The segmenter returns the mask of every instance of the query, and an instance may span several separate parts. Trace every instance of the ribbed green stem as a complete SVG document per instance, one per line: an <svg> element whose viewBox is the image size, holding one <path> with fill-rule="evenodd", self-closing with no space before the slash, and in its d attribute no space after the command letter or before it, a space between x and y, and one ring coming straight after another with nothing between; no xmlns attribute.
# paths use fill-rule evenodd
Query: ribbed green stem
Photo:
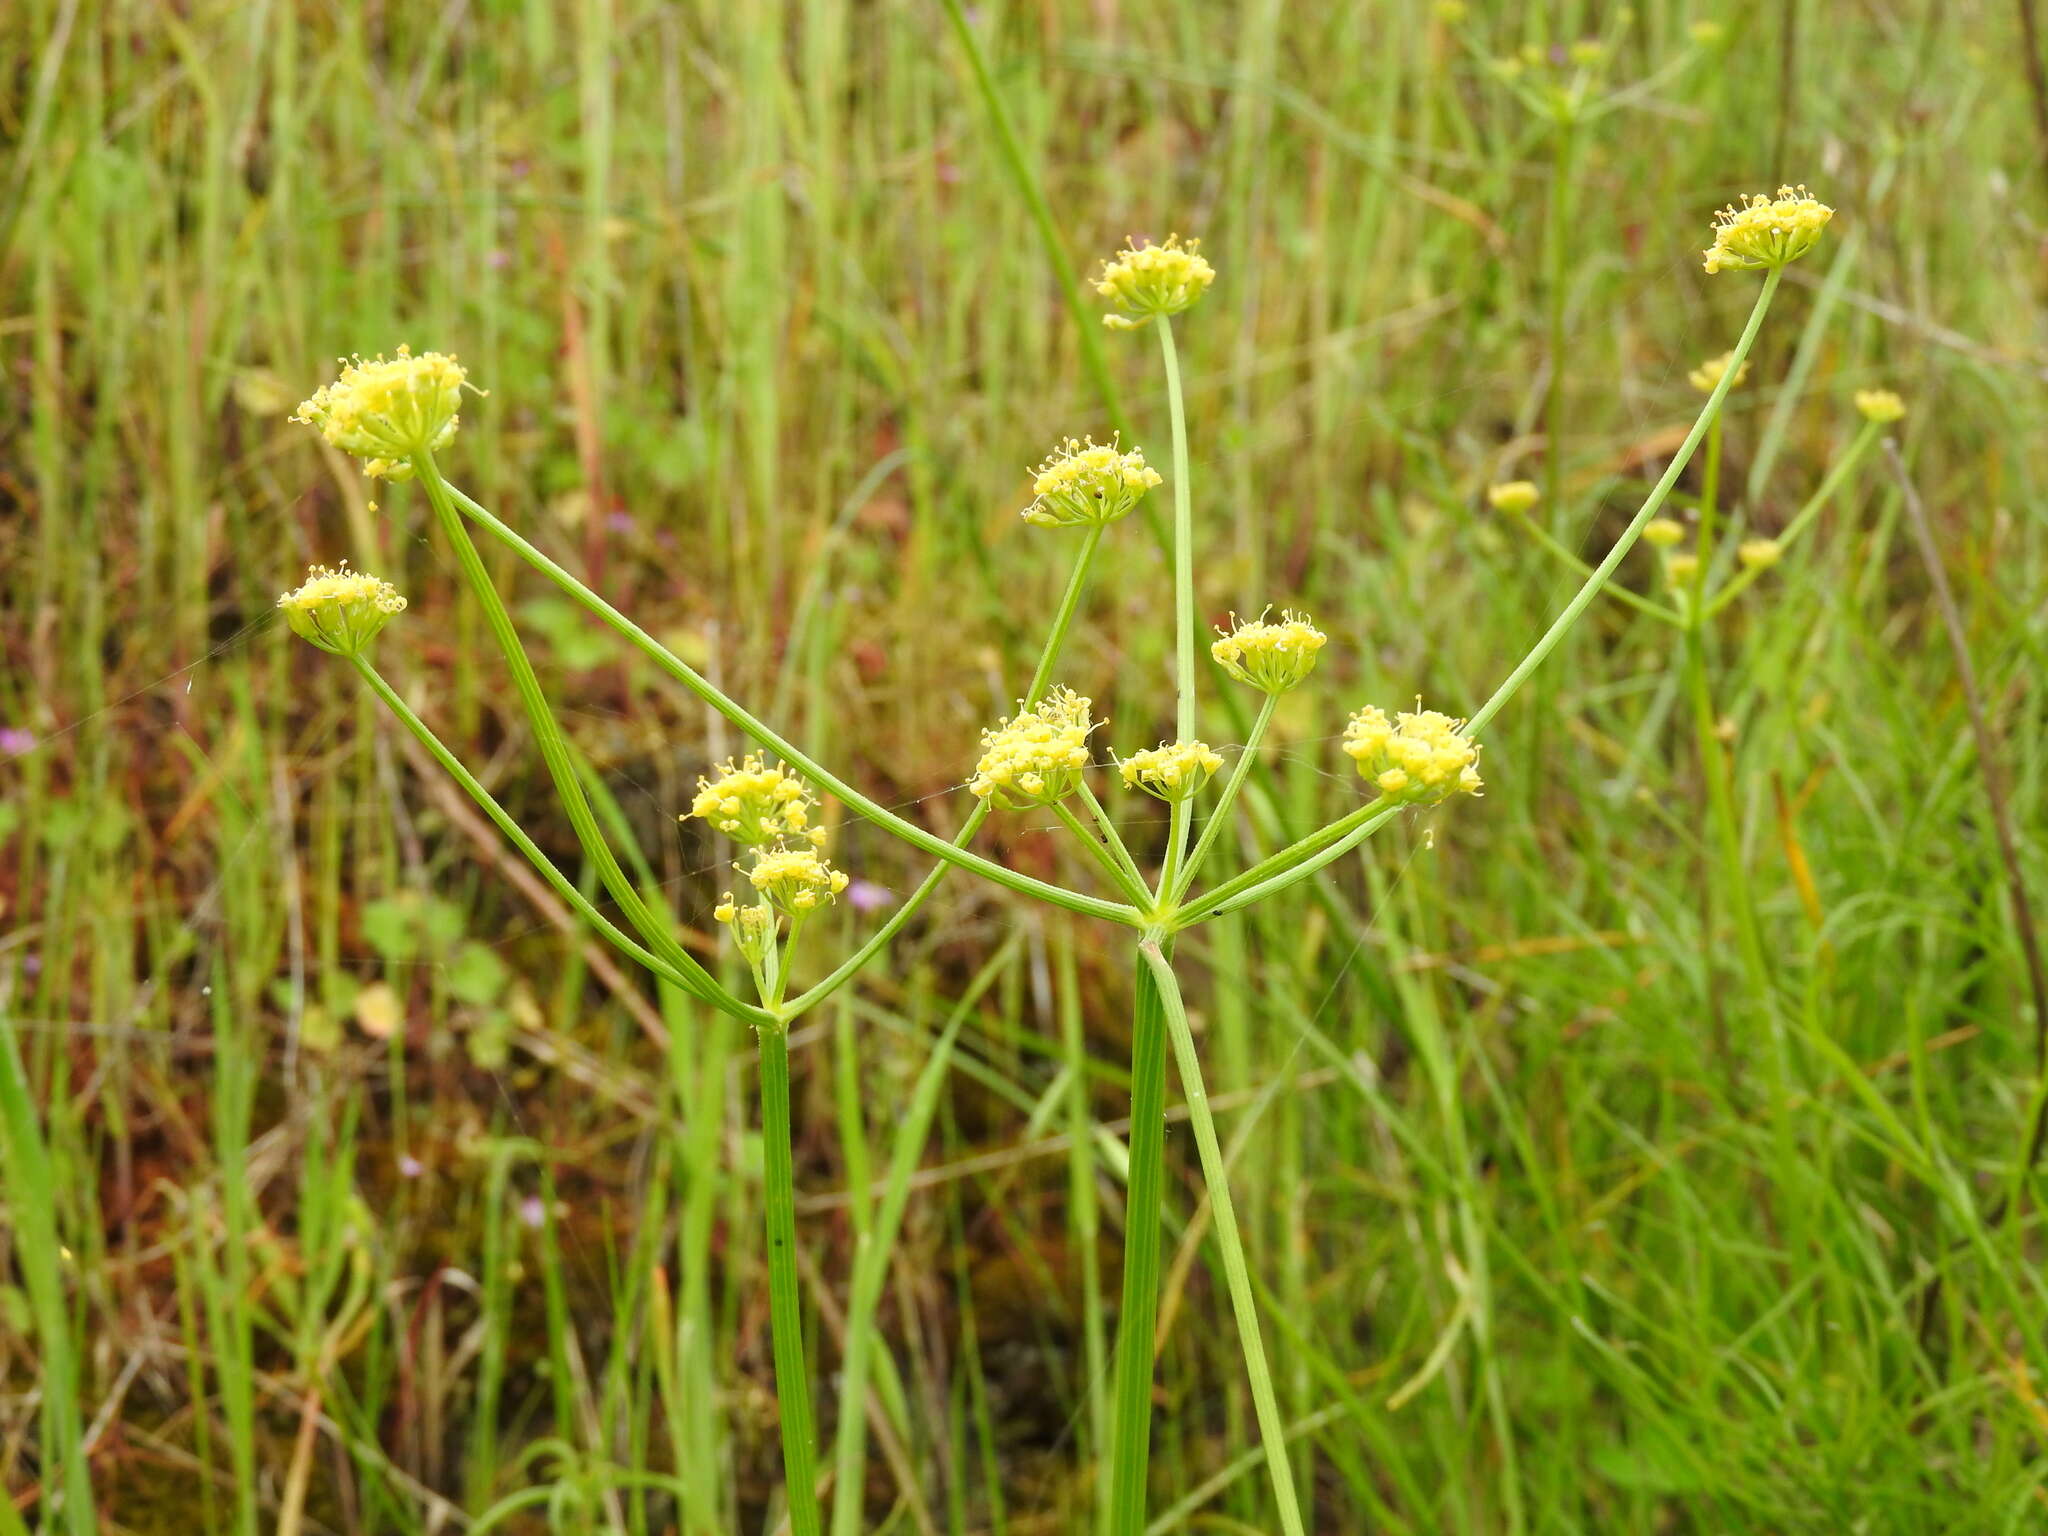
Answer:
<svg viewBox="0 0 2048 1536"><path fill-rule="evenodd" d="M1168 904L1168 893L1176 886L1182 851L1185 846L1192 815L1189 797L1183 797L1169 803L1169 830L1166 849L1156 888L1158 903L1163 907Z"/></svg>
<svg viewBox="0 0 2048 1536"><path fill-rule="evenodd" d="M1189 456L1180 370L1170 318L1161 314L1154 322L1159 335L1167 387L1172 440L1173 498L1173 561L1175 604L1175 642L1177 697L1176 724L1178 739L1192 742L1196 735L1195 688L1195 601L1193 567L1193 534Z"/></svg>
<svg viewBox="0 0 2048 1536"><path fill-rule="evenodd" d="M1173 970L1157 943L1149 940L1140 945L1140 955L1154 977L1183 1084L1210 1203L1211 1223L1221 1255L1272 1485L1285 1536L1306 1536L1286 1442L1285 1428L1262 1339L1251 1282L1228 1183L1228 1170L1217 1134L1190 1025Z"/></svg>
<svg viewBox="0 0 2048 1536"><path fill-rule="evenodd" d="M578 841L616 903L650 948L674 969L690 979L689 991L739 1017L746 1017L746 1005L723 988L674 938L669 923L652 915L612 851L596 821L569 750L510 617L430 455L422 454L416 462L417 473L464 577L481 608L526 711L535 740Z"/></svg>
<svg viewBox="0 0 2048 1536"><path fill-rule="evenodd" d="M1743 332L1719 380L1681 446L1621 537L1548 629L1468 722L1467 734L1478 735L1569 632L1606 583L1641 533L1642 528L1656 515L1697 448L1709 424L1718 414L1724 399L1751 348L1782 277L1782 267L1768 272Z"/></svg>
<svg viewBox="0 0 2048 1536"><path fill-rule="evenodd" d="M1129 878L1141 890L1145 888L1144 877L1129 849L1107 812L1084 779L1078 786L1078 794L1103 836L1103 844L1110 849Z"/></svg>
<svg viewBox="0 0 2048 1536"><path fill-rule="evenodd" d="M772 1346L790 1527L795 1536L819 1536L821 1521L816 1488L814 1435L802 1330L802 1312L797 1269L787 1035L779 1026L757 1029L764 1161L764 1204L769 1263Z"/></svg>
<svg viewBox="0 0 2048 1536"><path fill-rule="evenodd" d="M887 946L933 894L952 864L941 860L887 921L825 978L782 1008L783 1018L792 1021L840 988ZM1099 548L1103 528L1093 528L1076 558L1064 595L1021 706L1026 709L1036 704L1045 691L1051 674L1057 666ZM991 810L986 802L977 802L953 840L955 848L967 847ZM1141 891L1143 887L1120 840L1104 822L1109 841ZM1094 802L1083 784L1082 793Z"/></svg>
<svg viewBox="0 0 2048 1536"><path fill-rule="evenodd" d="M1781 267L1768 272L1743 332L1721 376L1684 441L1622 535L1545 632L1467 723L1465 733L1478 736L1568 633L1602 589L1647 524L1661 508L1719 410L1756 337L1782 277ZM1301 840L1296 845L1187 906L1186 914L1175 918L1174 926L1179 929L1262 899L1308 877L1351 850L1400 810L1400 804L1385 806L1376 801Z"/></svg>
<svg viewBox="0 0 2048 1536"><path fill-rule="evenodd" d="M1317 856L1363 828L1375 829L1401 808L1399 802L1389 802L1383 795L1357 808L1340 819L1314 831L1207 892L1181 904L1185 918L1180 927L1239 908L1261 898L1270 889L1269 882L1289 877Z"/></svg>
<svg viewBox="0 0 2048 1536"><path fill-rule="evenodd" d="M1090 525L1080 552L1074 564L1048 639L1022 702L1024 710L1033 707L1045 693L1083 594L1096 552L1106 530L1105 524Z"/></svg>
<svg viewBox="0 0 2048 1536"><path fill-rule="evenodd" d="M369 688L476 803L568 906L613 946L657 976L704 1001L726 1006L720 999L703 995L692 979L641 945L605 917L572 881L561 872L450 749L446 747L364 656L350 658ZM741 1002L737 1009L726 1009L749 1023L766 1023L768 1015Z"/></svg>
<svg viewBox="0 0 2048 1536"><path fill-rule="evenodd" d="M1782 268L1769 271L1740 339L1723 374L1681 446L1627 528L1550 627L1467 723L1465 733L1476 737L1556 647L1595 598L1652 517L1661 508L1719 408L1754 340L1782 275ZM1307 878L1356 847L1402 808L1376 801L1323 828L1192 903L1173 921L1177 930L1261 900Z"/></svg>
<svg viewBox="0 0 2048 1536"><path fill-rule="evenodd" d="M1055 802L1051 808L1058 819L1081 843L1114 885L1137 903L1150 903L1152 897L1140 881L1135 881L1105 841L1078 819L1064 802Z"/></svg>
<svg viewBox="0 0 2048 1536"><path fill-rule="evenodd" d="M761 746L785 760L855 812L912 845L1021 894L1033 896L1082 915L1100 917L1129 926L1140 926L1143 917L1135 908L1070 891L1017 872L963 849L882 807L740 706L614 607L490 512L453 486L446 489L465 515L486 529L578 603ZM423 457L416 461L425 480L429 461Z"/></svg>
<svg viewBox="0 0 2048 1536"><path fill-rule="evenodd" d="M1234 765L1221 790L1202 833L1167 897L1169 901L1177 901L1185 892L1226 825L1235 798L1257 755L1278 703L1278 694L1264 695L1259 713Z"/></svg>
<svg viewBox="0 0 2048 1536"><path fill-rule="evenodd" d="M1517 516L1513 520L1548 553L1584 578L1593 575L1593 567L1561 543L1532 516ZM1608 589L1607 595L1649 616L1674 626L1683 625L1683 618L1672 610L1623 587L1617 586Z"/></svg>
<svg viewBox="0 0 2048 1536"><path fill-rule="evenodd" d="M1141 954L1135 970L1131 1076L1131 1120L1124 1230L1124 1268L1116 1350L1116 1376L1109 1527L1112 1536L1140 1536L1145 1527L1162 1210L1166 1031L1164 1006L1155 974ZM1146 941L1157 947L1164 939L1156 930L1147 932Z"/></svg>

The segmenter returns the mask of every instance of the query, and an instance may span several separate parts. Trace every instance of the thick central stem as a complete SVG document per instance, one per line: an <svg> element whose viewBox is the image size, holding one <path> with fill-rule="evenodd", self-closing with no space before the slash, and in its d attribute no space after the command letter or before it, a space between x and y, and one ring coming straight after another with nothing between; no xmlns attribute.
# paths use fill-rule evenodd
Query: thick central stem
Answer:
<svg viewBox="0 0 2048 1536"><path fill-rule="evenodd" d="M1118 1330L1109 1536L1142 1536L1146 1516L1155 1332L1157 1315L1163 1175L1166 1021L1164 1003L1153 970L1140 955L1135 971L1131 1071L1131 1121L1124 1231L1124 1268ZM1147 942L1160 945L1165 939L1155 931L1147 934Z"/></svg>
<svg viewBox="0 0 2048 1536"><path fill-rule="evenodd" d="M786 1032L779 1026L758 1028L764 1169L764 1209L770 1271L771 1331L790 1528L795 1536L820 1536L821 1522L816 1489L814 1436L802 1331L802 1318L796 1256L788 1049Z"/></svg>

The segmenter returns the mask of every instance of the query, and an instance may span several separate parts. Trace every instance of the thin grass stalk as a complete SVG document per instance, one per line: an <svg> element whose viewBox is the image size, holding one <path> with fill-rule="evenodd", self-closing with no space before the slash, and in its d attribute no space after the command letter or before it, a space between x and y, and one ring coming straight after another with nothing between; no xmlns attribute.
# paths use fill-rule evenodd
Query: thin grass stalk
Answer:
<svg viewBox="0 0 2048 1536"><path fill-rule="evenodd" d="M1140 945L1140 956L1153 976L1180 1073L1210 1201L1212 1228L1219 1246L1266 1459L1284 1536L1305 1536L1282 1417L1262 1339L1253 1292L1228 1182L1228 1168L1217 1136L1192 1032L1175 974L1156 940Z"/></svg>
<svg viewBox="0 0 2048 1536"><path fill-rule="evenodd" d="M1085 367L1115 430L1126 436L1130 435L1101 342L1100 327L1083 296L1079 276L1065 246L1052 208L1030 166L1004 100L996 88L988 63L961 0L942 0L948 20L969 63L977 89L994 127L1001 155L1027 205L1075 325Z"/></svg>
<svg viewBox="0 0 2048 1536"><path fill-rule="evenodd" d="M71 1536L92 1536L97 1528L82 1429L77 1369L61 1267L56 1215L59 1205L52 1162L36 1113L11 1014L0 1008L0 1150L5 1153L0 1175L15 1232L14 1253L26 1286L40 1355L44 1446L42 1485L46 1508L62 1500L63 1529Z"/></svg>
<svg viewBox="0 0 2048 1536"><path fill-rule="evenodd" d="M1544 406L1546 515L1555 516L1561 507L1562 457L1561 453L1566 294L1569 247L1566 234L1571 188L1571 164L1576 125L1569 116L1556 119L1552 136L1552 163L1545 233L1545 286L1548 363Z"/></svg>
<svg viewBox="0 0 2048 1536"><path fill-rule="evenodd" d="M834 1487L830 1526L831 1536L857 1536L863 1511L867 1385L882 1287L907 1203L912 1179L937 1106L959 1032L972 1010L971 1003L998 969L1011 964L1012 950L1006 946L984 969L982 981L970 987L962 1004L953 1009L919 1076L894 1141L882 1199L871 1223L859 1238L847 1308L839 1422L834 1445Z"/></svg>

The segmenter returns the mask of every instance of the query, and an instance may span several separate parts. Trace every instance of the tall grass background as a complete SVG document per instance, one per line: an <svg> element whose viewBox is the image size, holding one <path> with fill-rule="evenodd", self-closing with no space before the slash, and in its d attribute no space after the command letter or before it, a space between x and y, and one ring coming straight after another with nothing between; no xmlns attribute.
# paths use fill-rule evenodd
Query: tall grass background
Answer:
<svg viewBox="0 0 2048 1536"><path fill-rule="evenodd" d="M1957 600L1995 751L1981 755L1896 472L1874 455L1800 549L1731 612L1712 664L1742 826L1739 870L1714 842L1670 635L1617 603L1598 607L1488 745L1489 794L1397 831L1284 900L1206 927L1181 947L1314 1526L1326 1531L2027 1531L2048 1528L2039 1221L2025 1169L2039 1029L1990 809L2007 796L2026 882L2043 881L2043 122L2029 89L2030 5L1477 6L1455 25L1430 6L762 1L486 0L455 6L16 0L0 20L0 636L0 1125L0 1530L180 1532L757 1531L774 1520L779 1474L746 1049L734 1024L626 978L356 686L279 633L270 606L309 560L350 556L411 594L382 665L559 859L575 848L414 489L381 490L281 418L344 351L451 348L485 386L450 457L477 494L874 795L952 832L978 728L1018 692L1071 550L1019 521L1028 464L1069 431L1166 440L1150 349L1078 333L1032 200L1077 265L1137 234L1200 233L1222 276L1184 326L1204 614L1300 604L1334 636L1314 683L1282 704L1278 776L1249 808L1269 846L1359 802L1333 736L1360 702L1476 705L1576 582L1481 506L1489 479L1548 476L1550 531L1597 558L1694 413L1685 370L1732 343L1753 288L1697 271L1713 206L1794 179L1842 210L1827 245L1789 280L1728 420L1723 496L1757 532L1782 527L1854 432L1853 388L1893 384L1913 403L1898 444ZM799 1227L822 1428L830 1434L849 1294L875 1291L865 1525L876 1532L1081 1532L1098 1506L1120 1232L1119 1089L1130 1007L1114 937L956 878L880 966L793 1035ZM674 817L730 735L508 562L503 569L610 824L703 953L728 868ZM1270 1530L1266 1488L1190 1139L1171 1123L1153 1530ZM1065 669L1131 746L1169 733L1168 576L1142 517L1118 529ZM1561 199L1553 143L1483 59L1606 30L1623 81L1696 57L1575 137ZM838 846L870 903L906 893L923 866L853 822ZM1768 949L1767 995L1739 957L1729 894L1747 884ZM1043 826L1011 818L993 842L1025 869L1062 856ZM893 1260L855 1283L857 1257L901 1206Z"/></svg>

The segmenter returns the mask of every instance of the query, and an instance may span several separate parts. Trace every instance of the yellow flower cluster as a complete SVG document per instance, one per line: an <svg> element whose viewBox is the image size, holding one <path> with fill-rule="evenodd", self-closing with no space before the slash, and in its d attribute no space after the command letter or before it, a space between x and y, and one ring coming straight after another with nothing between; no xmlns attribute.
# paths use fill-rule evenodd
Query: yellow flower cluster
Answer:
<svg viewBox="0 0 2048 1536"><path fill-rule="evenodd" d="M1693 388L1703 394L1712 394L1726 371L1735 353L1731 351L1707 360L1688 372L1688 379ZM1742 384L1750 370L1750 363L1746 359L1737 369L1730 383L1731 389Z"/></svg>
<svg viewBox="0 0 2048 1536"><path fill-rule="evenodd" d="M1279 622L1268 622L1263 613L1258 620L1235 624L1211 645L1212 657L1230 677L1273 695L1285 692L1301 684L1311 674L1327 637L1301 616L1284 609Z"/></svg>
<svg viewBox="0 0 2048 1536"><path fill-rule="evenodd" d="M1014 810L1036 805L1051 805L1077 790L1090 759L1088 737L1093 728L1090 699L1064 687L1049 692L1037 705L982 732L984 750L968 786L971 792L997 809Z"/></svg>
<svg viewBox="0 0 2048 1536"><path fill-rule="evenodd" d="M1670 586L1677 590L1691 588L1701 569L1699 557L1692 552L1674 552L1666 556L1664 563L1664 573Z"/></svg>
<svg viewBox="0 0 2048 1536"><path fill-rule="evenodd" d="M1140 449L1122 452L1116 438L1107 446L1069 438L1033 472L1035 500L1022 514L1025 521L1044 528L1111 524L1129 514L1149 489L1161 483L1161 475L1147 464Z"/></svg>
<svg viewBox="0 0 2048 1536"><path fill-rule="evenodd" d="M1137 788L1168 802L1185 801L1201 791L1222 765L1224 759L1201 741L1162 743L1159 747L1140 751L1120 761L1119 766L1126 787Z"/></svg>
<svg viewBox="0 0 2048 1536"><path fill-rule="evenodd" d="M824 845L824 830L809 826L815 802L804 783L780 764L768 764L751 753L737 764L730 758L716 769L714 779L700 778L689 816L701 817L719 831L750 847L791 840L807 841L814 847Z"/></svg>
<svg viewBox="0 0 2048 1536"><path fill-rule="evenodd" d="M1113 329L1135 329L1156 316L1179 314L1195 303L1214 280L1214 269L1200 253L1200 240L1191 240L1184 245L1175 234L1162 245L1131 243L1112 260L1105 261L1096 290L1120 312L1105 316L1105 325Z"/></svg>
<svg viewBox="0 0 2048 1536"><path fill-rule="evenodd" d="M358 656L389 620L407 607L406 599L389 583L363 572L350 570L345 560L338 570L319 565L310 567L307 580L299 587L280 596L278 604L292 630L321 649L343 656Z"/></svg>
<svg viewBox="0 0 2048 1536"><path fill-rule="evenodd" d="M847 887L848 875L831 867L814 847L763 849L747 872L748 880L773 908L795 919L808 915L823 902L829 902Z"/></svg>
<svg viewBox="0 0 2048 1536"><path fill-rule="evenodd" d="M1755 270L1782 267L1812 248L1834 212L1810 196L1804 186L1782 186L1774 198L1756 193L1717 213L1713 245L1704 252L1704 270L1710 274L1725 270Z"/></svg>
<svg viewBox="0 0 2048 1536"><path fill-rule="evenodd" d="M1491 485L1486 493L1489 504L1495 511L1511 515L1525 514L1534 508L1540 498L1539 488L1532 482L1525 479Z"/></svg>
<svg viewBox="0 0 2048 1536"><path fill-rule="evenodd" d="M1458 732L1462 723L1433 710L1399 713L1390 721L1384 711L1370 705L1353 714L1344 732L1343 751L1354 760L1361 775L1371 781L1383 795L1415 804L1434 804L1454 793L1479 794L1484 784L1475 766L1479 747Z"/></svg>
<svg viewBox="0 0 2048 1536"><path fill-rule="evenodd" d="M341 375L301 404L290 419L315 427L336 448L365 460L366 473L396 481L411 477L413 456L438 450L451 440L459 424L458 410L467 375L452 354L429 352L416 355L402 344L393 358L344 359Z"/></svg>
<svg viewBox="0 0 2048 1536"><path fill-rule="evenodd" d="M1656 517L1644 526L1642 537L1649 543L1659 548L1669 548L1681 542L1685 535L1685 529L1678 521L1665 517Z"/></svg>
<svg viewBox="0 0 2048 1536"><path fill-rule="evenodd" d="M1777 564L1782 556L1782 547L1777 539L1759 537L1742 541L1737 548L1738 561L1744 566L1751 568L1768 568Z"/></svg>
<svg viewBox="0 0 2048 1536"><path fill-rule="evenodd" d="M1905 403L1896 392L1882 389L1858 390L1854 397L1856 408L1866 420L1880 424L1889 424L1902 419L1906 413Z"/></svg>

